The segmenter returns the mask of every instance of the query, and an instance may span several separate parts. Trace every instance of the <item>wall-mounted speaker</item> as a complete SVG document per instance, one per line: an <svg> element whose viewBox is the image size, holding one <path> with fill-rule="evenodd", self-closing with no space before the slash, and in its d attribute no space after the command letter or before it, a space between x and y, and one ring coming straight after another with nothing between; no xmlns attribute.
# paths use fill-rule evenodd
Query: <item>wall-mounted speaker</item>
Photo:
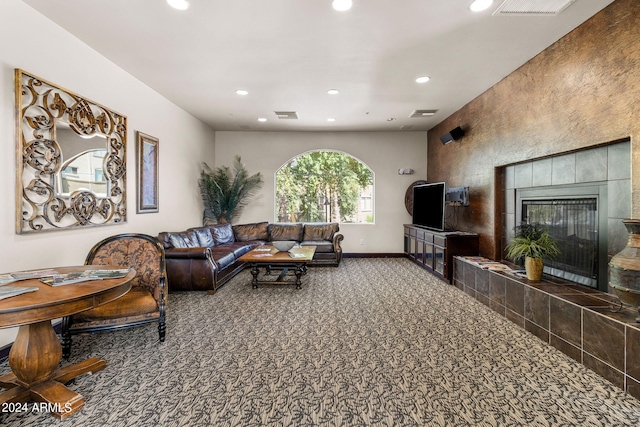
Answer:
<svg viewBox="0 0 640 427"><path fill-rule="evenodd" d="M455 140L461 139L463 135L464 137L464 130L460 127L458 126L452 130L448 133L441 136L440 137L441 142L446 145L447 144Z"/></svg>

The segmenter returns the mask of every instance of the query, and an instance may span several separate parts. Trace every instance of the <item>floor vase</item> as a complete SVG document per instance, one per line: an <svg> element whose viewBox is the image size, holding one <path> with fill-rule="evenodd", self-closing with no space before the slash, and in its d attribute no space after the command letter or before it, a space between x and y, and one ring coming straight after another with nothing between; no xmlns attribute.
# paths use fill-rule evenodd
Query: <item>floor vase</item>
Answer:
<svg viewBox="0 0 640 427"><path fill-rule="evenodd" d="M627 244L624 249L614 256L609 263L609 285L621 301L638 309L640 305L640 220L636 219L625 219L623 222L629 234ZM640 316L635 320L640 322Z"/></svg>

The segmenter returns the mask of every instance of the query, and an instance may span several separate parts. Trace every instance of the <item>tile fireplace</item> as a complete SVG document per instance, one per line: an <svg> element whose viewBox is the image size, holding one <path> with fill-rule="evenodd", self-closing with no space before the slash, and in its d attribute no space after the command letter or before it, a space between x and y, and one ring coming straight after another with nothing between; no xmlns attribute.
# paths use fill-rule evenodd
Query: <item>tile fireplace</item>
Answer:
<svg viewBox="0 0 640 427"><path fill-rule="evenodd" d="M537 223L544 227L558 243L562 255L555 260L545 260L545 274L608 293L608 263L613 255L620 251L626 243L627 233L621 219L631 216L630 151L630 142L626 140L614 144L597 147L505 167L505 205L503 211L503 249L513 237L513 227L523 223Z"/></svg>

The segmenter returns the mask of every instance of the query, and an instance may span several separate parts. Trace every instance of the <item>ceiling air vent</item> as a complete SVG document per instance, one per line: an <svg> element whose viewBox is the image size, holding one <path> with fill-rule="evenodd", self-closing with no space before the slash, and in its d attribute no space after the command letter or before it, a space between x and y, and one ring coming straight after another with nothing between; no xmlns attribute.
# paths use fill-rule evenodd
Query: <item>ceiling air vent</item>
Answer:
<svg viewBox="0 0 640 427"><path fill-rule="evenodd" d="M297 112L293 111L275 111L276 116L280 119L298 119L298 117Z"/></svg>
<svg viewBox="0 0 640 427"><path fill-rule="evenodd" d="M557 15L576 1L574 0L505 0L496 10L492 15L533 15L552 16Z"/></svg>
<svg viewBox="0 0 640 427"><path fill-rule="evenodd" d="M400 130L409 130L414 127L411 125L401 125L400 128Z"/></svg>
<svg viewBox="0 0 640 427"><path fill-rule="evenodd" d="M438 110L415 110L410 114L409 118L423 118L430 117L434 115L435 115Z"/></svg>

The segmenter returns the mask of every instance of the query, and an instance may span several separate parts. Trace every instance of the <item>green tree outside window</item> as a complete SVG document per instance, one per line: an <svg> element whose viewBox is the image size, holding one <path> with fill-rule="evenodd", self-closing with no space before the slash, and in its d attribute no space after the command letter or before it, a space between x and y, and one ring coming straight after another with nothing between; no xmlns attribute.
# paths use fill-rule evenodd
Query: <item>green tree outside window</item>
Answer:
<svg viewBox="0 0 640 427"><path fill-rule="evenodd" d="M334 222L373 223L373 214L371 200L373 196L373 173L366 165L348 154L334 151L312 151L299 156L291 160L276 173L276 215L279 222Z"/></svg>

